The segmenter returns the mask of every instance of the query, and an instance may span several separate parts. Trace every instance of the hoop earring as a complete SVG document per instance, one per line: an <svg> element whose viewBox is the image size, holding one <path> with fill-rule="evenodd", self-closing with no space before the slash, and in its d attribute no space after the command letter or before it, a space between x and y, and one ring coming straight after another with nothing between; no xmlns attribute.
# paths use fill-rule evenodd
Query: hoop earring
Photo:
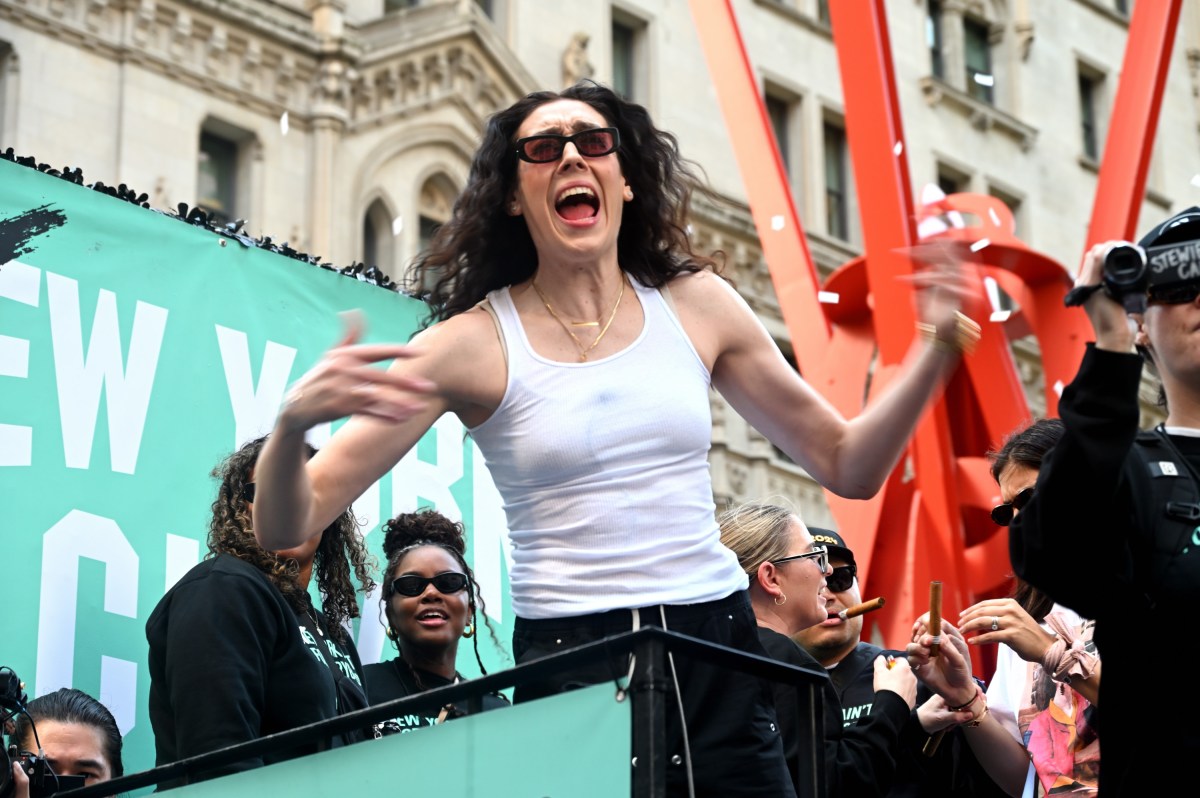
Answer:
<svg viewBox="0 0 1200 798"><path fill-rule="evenodd" d="M469 639L473 637L475 633L475 628L473 623L464 628L462 635L463 638Z"/></svg>
<svg viewBox="0 0 1200 798"><path fill-rule="evenodd" d="M389 625L386 629L385 633L388 639L393 640L393 641L397 639L397 634L394 629Z"/></svg>
<svg viewBox="0 0 1200 798"><path fill-rule="evenodd" d="M786 595L781 593L779 596L775 597L774 602L777 605L781 605L785 604L787 599Z"/></svg>

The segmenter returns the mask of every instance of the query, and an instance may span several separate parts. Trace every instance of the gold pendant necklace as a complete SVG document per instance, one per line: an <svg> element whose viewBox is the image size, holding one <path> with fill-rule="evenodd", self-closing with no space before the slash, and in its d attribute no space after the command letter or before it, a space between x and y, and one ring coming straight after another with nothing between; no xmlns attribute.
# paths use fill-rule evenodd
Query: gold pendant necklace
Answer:
<svg viewBox="0 0 1200 798"><path fill-rule="evenodd" d="M598 345L609 329L618 311L623 295L625 287L625 277L622 272L621 288L612 310L607 320L591 344L585 347L576 334L552 307L536 283L536 277L532 282L532 286L550 315L555 319L570 337L579 351L579 362L586 362L588 354ZM599 321L573 323L572 326L599 326Z"/></svg>

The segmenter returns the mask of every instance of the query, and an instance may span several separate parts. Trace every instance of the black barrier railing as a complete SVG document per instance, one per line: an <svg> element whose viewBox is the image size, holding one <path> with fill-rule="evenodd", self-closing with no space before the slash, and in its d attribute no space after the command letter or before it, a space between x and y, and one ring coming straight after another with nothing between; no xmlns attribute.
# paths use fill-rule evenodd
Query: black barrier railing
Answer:
<svg viewBox="0 0 1200 798"><path fill-rule="evenodd" d="M802 668L656 627L644 627L550 655L506 670L372 706L332 718L216 750L84 788L56 793L64 798L101 798L204 773L239 761L326 740L336 735L356 731L409 712L436 708L462 701L472 713L479 712L484 694L534 683L578 666L592 664L617 656L633 654L639 663L636 676L629 692L632 702L633 798L661 798L666 795L667 752L666 747L667 697L673 686L667 668L667 654L684 655L724 668L795 686L799 702L797 718L804 720L812 744L798 763L798 798L813 798L824 795L825 782L823 701L821 689L828 676L824 671Z"/></svg>

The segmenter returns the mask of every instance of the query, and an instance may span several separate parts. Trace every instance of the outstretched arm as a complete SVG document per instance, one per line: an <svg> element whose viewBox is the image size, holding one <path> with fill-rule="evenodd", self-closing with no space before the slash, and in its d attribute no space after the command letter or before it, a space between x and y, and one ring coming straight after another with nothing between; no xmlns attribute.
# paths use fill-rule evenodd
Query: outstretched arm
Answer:
<svg viewBox="0 0 1200 798"><path fill-rule="evenodd" d="M913 279L927 296L922 316L937 336L932 340L919 339L887 389L855 418L847 420L787 363L765 328L733 288L712 275L695 275L672 283L672 294L677 297L681 317L703 358L707 352L715 386L739 414L808 471L823 486L840 495L852 498L868 498L878 491L906 447L922 413L961 359L955 348L968 321L957 314L970 282L959 267L942 266Z"/></svg>
<svg viewBox="0 0 1200 798"><path fill-rule="evenodd" d="M341 341L331 349L292 387L255 467L256 497L253 508L254 531L261 546L272 551L297 546L325 528L371 484L389 470L445 410L445 403L433 392L434 384L429 375L436 371L437 357L418 342L414 346L359 344L361 325L352 321ZM347 417L353 416L311 461L307 460L304 442L306 432L317 424ZM392 359L393 363L386 371L374 365Z"/></svg>

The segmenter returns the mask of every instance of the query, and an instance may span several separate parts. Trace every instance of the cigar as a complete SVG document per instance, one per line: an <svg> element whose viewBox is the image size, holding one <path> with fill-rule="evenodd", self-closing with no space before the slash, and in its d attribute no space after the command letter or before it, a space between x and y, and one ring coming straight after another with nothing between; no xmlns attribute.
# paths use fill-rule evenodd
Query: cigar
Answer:
<svg viewBox="0 0 1200 798"><path fill-rule="evenodd" d="M942 590L942 581L930 581L930 605L928 627L933 640L930 647L930 658L936 658L939 654L941 630Z"/></svg>
<svg viewBox="0 0 1200 798"><path fill-rule="evenodd" d="M843 610L837 613L836 617L845 620L876 610L884 606L886 600L882 597L878 597L869 601L863 602Z"/></svg>

